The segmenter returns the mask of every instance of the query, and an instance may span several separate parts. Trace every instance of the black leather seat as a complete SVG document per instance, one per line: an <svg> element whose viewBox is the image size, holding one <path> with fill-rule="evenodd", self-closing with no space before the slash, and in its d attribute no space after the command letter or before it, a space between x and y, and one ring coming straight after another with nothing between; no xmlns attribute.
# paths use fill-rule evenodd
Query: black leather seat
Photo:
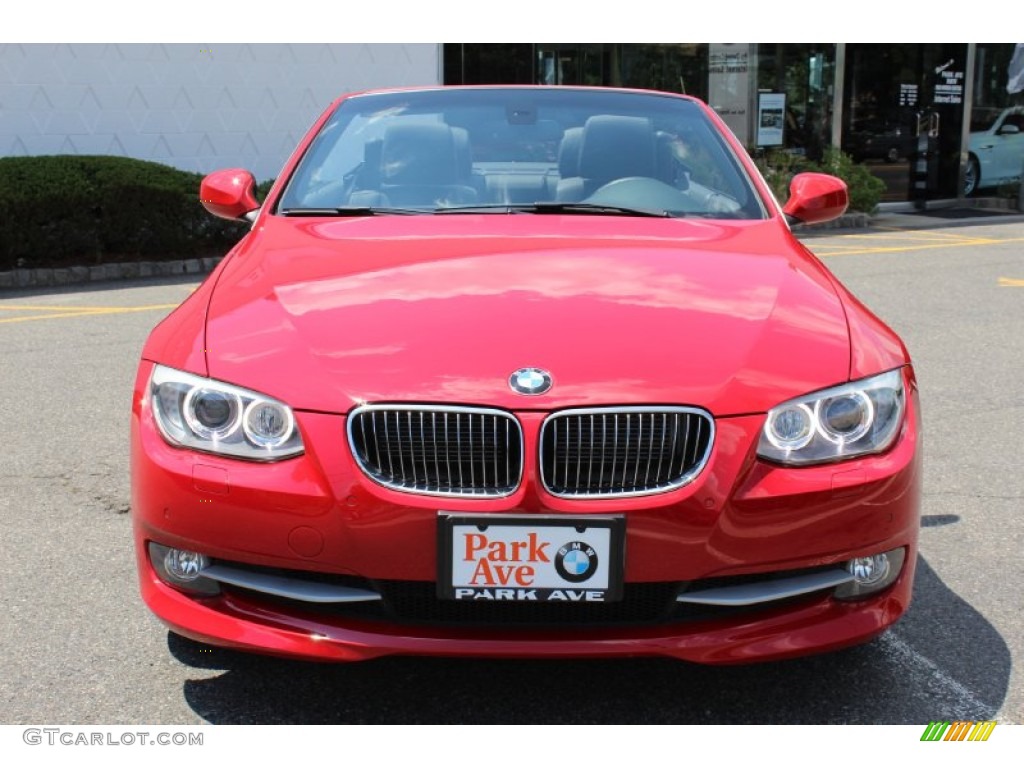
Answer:
<svg viewBox="0 0 1024 768"><path fill-rule="evenodd" d="M559 172L561 179L575 178L579 176L580 160L580 153L583 135L583 126L566 129L559 146L558 161Z"/></svg>
<svg viewBox="0 0 1024 768"><path fill-rule="evenodd" d="M422 123L389 126L384 133L380 156L379 190L384 203L395 206L434 207L477 203L477 192L471 185L471 160L468 136L465 130L442 124Z"/></svg>
<svg viewBox="0 0 1024 768"><path fill-rule="evenodd" d="M567 130L558 156L562 178L557 186L556 197L559 201L580 201L604 185L621 178L636 177L656 177L657 171L655 134L649 119L602 115L589 118L578 135L576 129ZM575 145L579 141L578 155Z"/></svg>

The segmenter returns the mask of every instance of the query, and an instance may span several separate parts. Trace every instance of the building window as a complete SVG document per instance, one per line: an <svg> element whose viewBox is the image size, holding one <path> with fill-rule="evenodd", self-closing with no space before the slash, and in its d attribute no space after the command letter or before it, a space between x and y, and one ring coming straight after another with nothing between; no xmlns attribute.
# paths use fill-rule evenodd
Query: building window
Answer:
<svg viewBox="0 0 1024 768"><path fill-rule="evenodd" d="M708 80L708 44L585 44L563 43L515 44L465 44L447 43L443 45L444 83L450 85L473 84L526 84L604 86L640 88L687 94L706 100Z"/></svg>
<svg viewBox="0 0 1024 768"><path fill-rule="evenodd" d="M786 95L783 134L783 145L786 149L819 161L824 148L829 145L831 135L835 64L835 44L762 44L757 45L757 88L759 92L781 93Z"/></svg>

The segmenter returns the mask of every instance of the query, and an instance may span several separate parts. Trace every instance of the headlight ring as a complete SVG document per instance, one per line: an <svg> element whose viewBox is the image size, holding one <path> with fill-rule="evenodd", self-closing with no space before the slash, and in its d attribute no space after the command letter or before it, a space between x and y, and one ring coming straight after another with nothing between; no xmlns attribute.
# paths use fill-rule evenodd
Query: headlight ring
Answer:
<svg viewBox="0 0 1024 768"><path fill-rule="evenodd" d="M149 399L154 420L166 441L174 445L226 456L257 461L276 461L302 454L304 448L293 412L286 404L257 392L156 364L150 380Z"/></svg>
<svg viewBox="0 0 1024 768"><path fill-rule="evenodd" d="M798 403L778 409L766 423L765 432L766 437L772 445L780 450L798 450L804 447L813 439L815 431L815 414L806 404Z"/></svg>
<svg viewBox="0 0 1024 768"><path fill-rule="evenodd" d="M215 441L219 441L229 437L236 432L241 422L242 412L241 400L237 394L210 387L193 387L186 393L182 405L184 419L189 428L200 438Z"/></svg>
<svg viewBox="0 0 1024 768"><path fill-rule="evenodd" d="M803 466L839 461L886 450L896 439L903 421L905 406L903 369L895 369L885 373L806 395L783 403L769 411L760 437L757 451L759 458L785 465Z"/></svg>
<svg viewBox="0 0 1024 768"><path fill-rule="evenodd" d="M815 405L816 426L822 436L838 445L853 443L864 437L871 428L874 418L874 409L871 399L861 390L854 390L834 397L818 400Z"/></svg>

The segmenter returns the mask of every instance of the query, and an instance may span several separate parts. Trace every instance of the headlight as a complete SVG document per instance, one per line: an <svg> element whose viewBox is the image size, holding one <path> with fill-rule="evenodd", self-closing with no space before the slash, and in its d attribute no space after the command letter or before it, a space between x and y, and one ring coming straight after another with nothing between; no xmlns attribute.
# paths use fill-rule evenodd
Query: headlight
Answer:
<svg viewBox="0 0 1024 768"><path fill-rule="evenodd" d="M153 415L164 438L174 445L251 460L272 461L286 458L302 453L304 449L291 409L283 403L259 393L158 365L153 370L150 385L150 398Z"/></svg>
<svg viewBox="0 0 1024 768"><path fill-rule="evenodd" d="M830 462L883 451L892 444L902 424L905 400L902 371L898 369L880 375L825 390L786 402L769 411L758 445L758 457L792 466Z"/></svg>

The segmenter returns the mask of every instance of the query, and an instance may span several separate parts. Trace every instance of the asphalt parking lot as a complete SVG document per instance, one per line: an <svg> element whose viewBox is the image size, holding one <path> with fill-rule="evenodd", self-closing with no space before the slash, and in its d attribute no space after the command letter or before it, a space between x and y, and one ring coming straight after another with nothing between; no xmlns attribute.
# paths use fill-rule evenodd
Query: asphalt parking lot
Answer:
<svg viewBox="0 0 1024 768"><path fill-rule="evenodd" d="M760 666L704 668L667 660L544 662L395 658L344 666L313 665L204 649L170 635L144 608L137 594L130 533L127 432L135 363L148 330L195 287L195 280L98 285L88 291L0 293L0 595L5 615L0 628L0 722L5 723L643 723L870 723L923 724L944 718L1024 723L1024 563L1024 477L1020 455L1024 418L1024 223L999 223L913 231L896 227L809 238L806 243L871 307L902 335L915 359L924 408L926 471L921 550L913 607L895 628L870 645L834 654Z"/></svg>

